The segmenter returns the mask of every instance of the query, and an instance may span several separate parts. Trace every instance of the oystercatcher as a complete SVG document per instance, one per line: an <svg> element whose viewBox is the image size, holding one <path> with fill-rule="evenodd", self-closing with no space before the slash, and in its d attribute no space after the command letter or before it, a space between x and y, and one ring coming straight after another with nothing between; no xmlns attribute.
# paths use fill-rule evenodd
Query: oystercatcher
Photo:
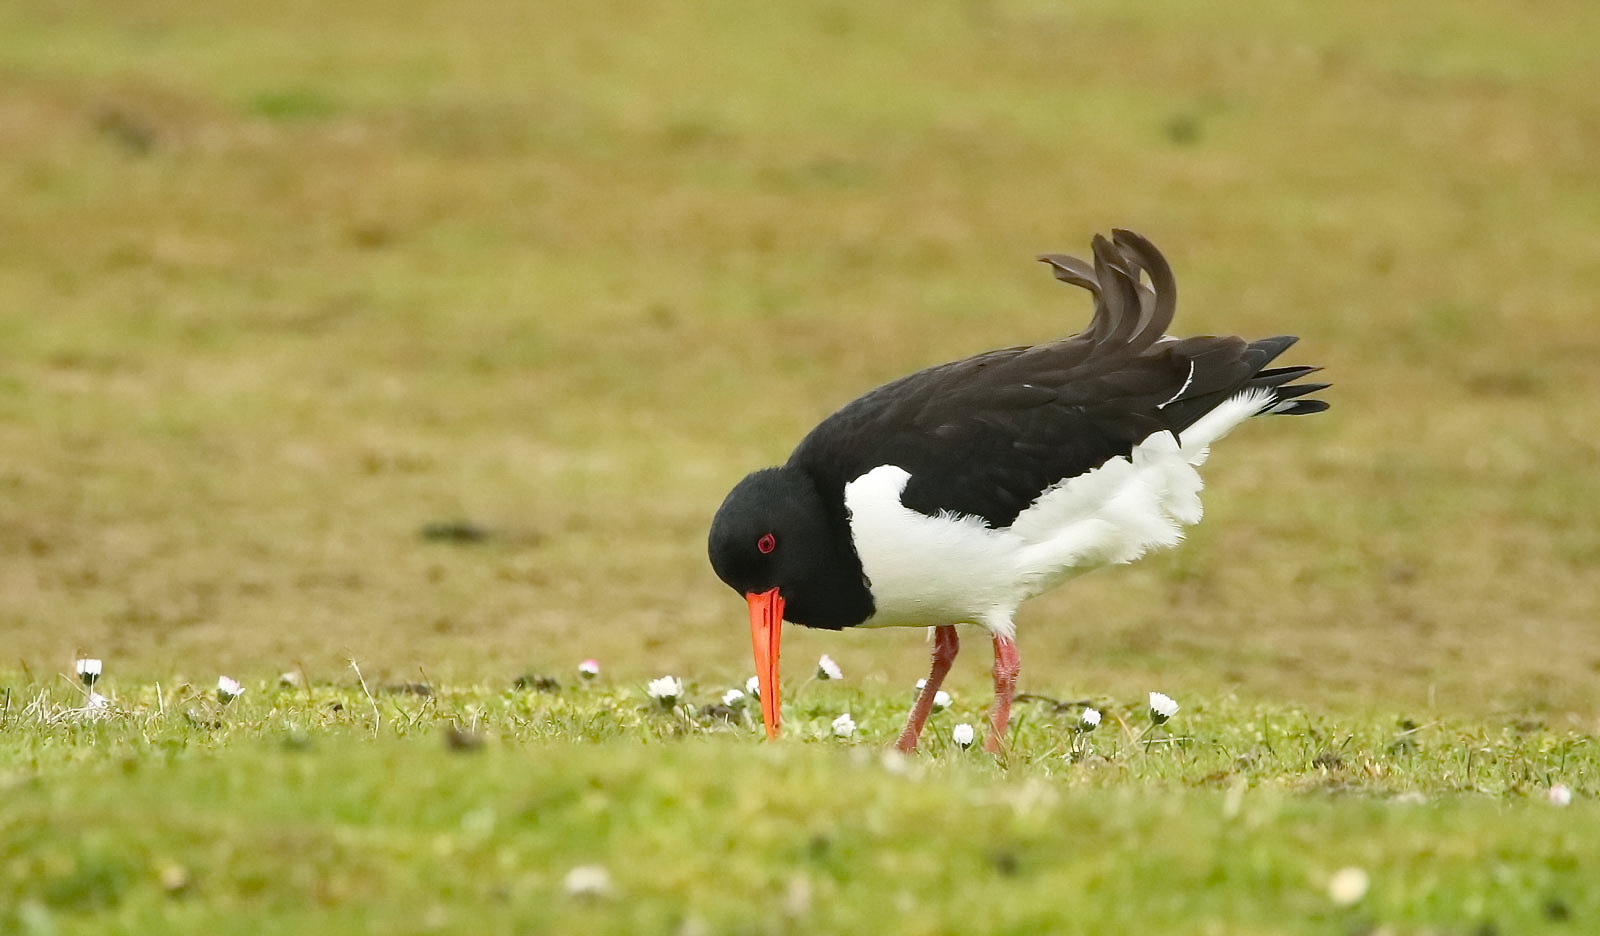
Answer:
<svg viewBox="0 0 1600 936"><path fill-rule="evenodd" d="M1020 603L1094 567L1131 562L1150 550L1179 543L1182 528L1201 519L1199 468L1213 443L1251 415L1320 413L1328 404L1305 397L1329 385L1294 382L1319 368L1267 366L1298 339L1166 336L1176 303L1174 275L1161 253L1140 234L1119 230L1093 240L1093 264L1065 255L1042 255L1057 278L1094 294L1094 316L1085 332L1050 343L997 350L920 371L873 390L829 416L803 439L783 466L754 471L731 490L711 524L708 555L719 578L747 598L764 724L769 740L778 732L780 622L815 628L932 626L932 668L896 746L912 751L958 649L957 624L979 625L993 637L995 693L985 748L1001 752L1020 666L1013 616Z"/></svg>

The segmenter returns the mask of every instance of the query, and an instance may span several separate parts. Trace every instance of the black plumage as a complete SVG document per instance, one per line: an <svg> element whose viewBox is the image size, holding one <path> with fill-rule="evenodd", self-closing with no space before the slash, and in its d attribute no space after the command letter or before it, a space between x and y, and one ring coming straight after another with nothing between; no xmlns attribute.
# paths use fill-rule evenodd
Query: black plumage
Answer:
<svg viewBox="0 0 1600 936"><path fill-rule="evenodd" d="M932 516L946 511L980 517L993 527L1006 527L1046 489L1131 452L1138 443L1157 431L1181 432L1226 399L1247 388L1272 391L1262 412L1311 413L1327 408L1322 401L1301 398L1327 385L1291 383L1317 369L1312 367L1264 368L1297 340L1289 335L1249 342L1237 337L1166 338L1177 300L1171 268L1152 244L1133 232L1117 230L1112 239L1094 238L1094 265L1063 255L1043 255L1060 280L1089 289L1095 296L1095 313L1086 331L1056 342L997 350L916 372L865 394L824 420L795 448L788 465L814 477L825 499L842 498L843 485L879 465L895 464L912 474L901 501L909 508Z"/></svg>

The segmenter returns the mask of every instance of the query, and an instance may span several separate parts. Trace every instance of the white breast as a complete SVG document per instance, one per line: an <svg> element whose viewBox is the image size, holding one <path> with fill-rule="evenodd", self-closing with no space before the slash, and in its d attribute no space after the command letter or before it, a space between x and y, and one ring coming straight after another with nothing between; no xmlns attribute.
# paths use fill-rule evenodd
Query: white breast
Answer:
<svg viewBox="0 0 1600 936"><path fill-rule="evenodd" d="M1182 527L1200 521L1202 481L1196 468L1205 461L1210 444L1261 407L1265 397L1243 394L1224 403L1186 431L1183 443L1166 431L1147 438L1126 457L1114 458L1096 469L1048 488L1006 528L992 530L981 519L945 514L932 518L904 507L900 499L911 474L896 465L880 466L845 485L845 495L855 545L872 590L877 611L863 626L926 626L972 622L1004 636L1013 634L1012 615L1020 603L1092 568L1133 561L1152 549L1174 545L1182 539Z"/></svg>

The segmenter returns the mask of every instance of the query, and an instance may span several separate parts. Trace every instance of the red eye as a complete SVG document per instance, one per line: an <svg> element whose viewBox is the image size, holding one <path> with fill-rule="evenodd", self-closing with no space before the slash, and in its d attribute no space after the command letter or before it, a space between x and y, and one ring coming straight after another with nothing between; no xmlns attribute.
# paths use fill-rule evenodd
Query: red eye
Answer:
<svg viewBox="0 0 1600 936"><path fill-rule="evenodd" d="M776 542L775 538L770 532L761 536L757 542L757 550L763 554L770 554L776 549Z"/></svg>

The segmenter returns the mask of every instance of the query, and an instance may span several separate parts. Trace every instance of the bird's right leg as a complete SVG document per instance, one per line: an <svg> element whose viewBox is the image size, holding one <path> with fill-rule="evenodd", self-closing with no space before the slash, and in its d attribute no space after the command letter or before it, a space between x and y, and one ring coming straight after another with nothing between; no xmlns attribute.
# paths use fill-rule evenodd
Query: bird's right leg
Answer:
<svg viewBox="0 0 1600 936"><path fill-rule="evenodd" d="M914 751L937 694L958 653L959 641L955 625L942 625L934 628L934 643L930 673L913 707L906 724L895 745L898 750L907 753Z"/></svg>

